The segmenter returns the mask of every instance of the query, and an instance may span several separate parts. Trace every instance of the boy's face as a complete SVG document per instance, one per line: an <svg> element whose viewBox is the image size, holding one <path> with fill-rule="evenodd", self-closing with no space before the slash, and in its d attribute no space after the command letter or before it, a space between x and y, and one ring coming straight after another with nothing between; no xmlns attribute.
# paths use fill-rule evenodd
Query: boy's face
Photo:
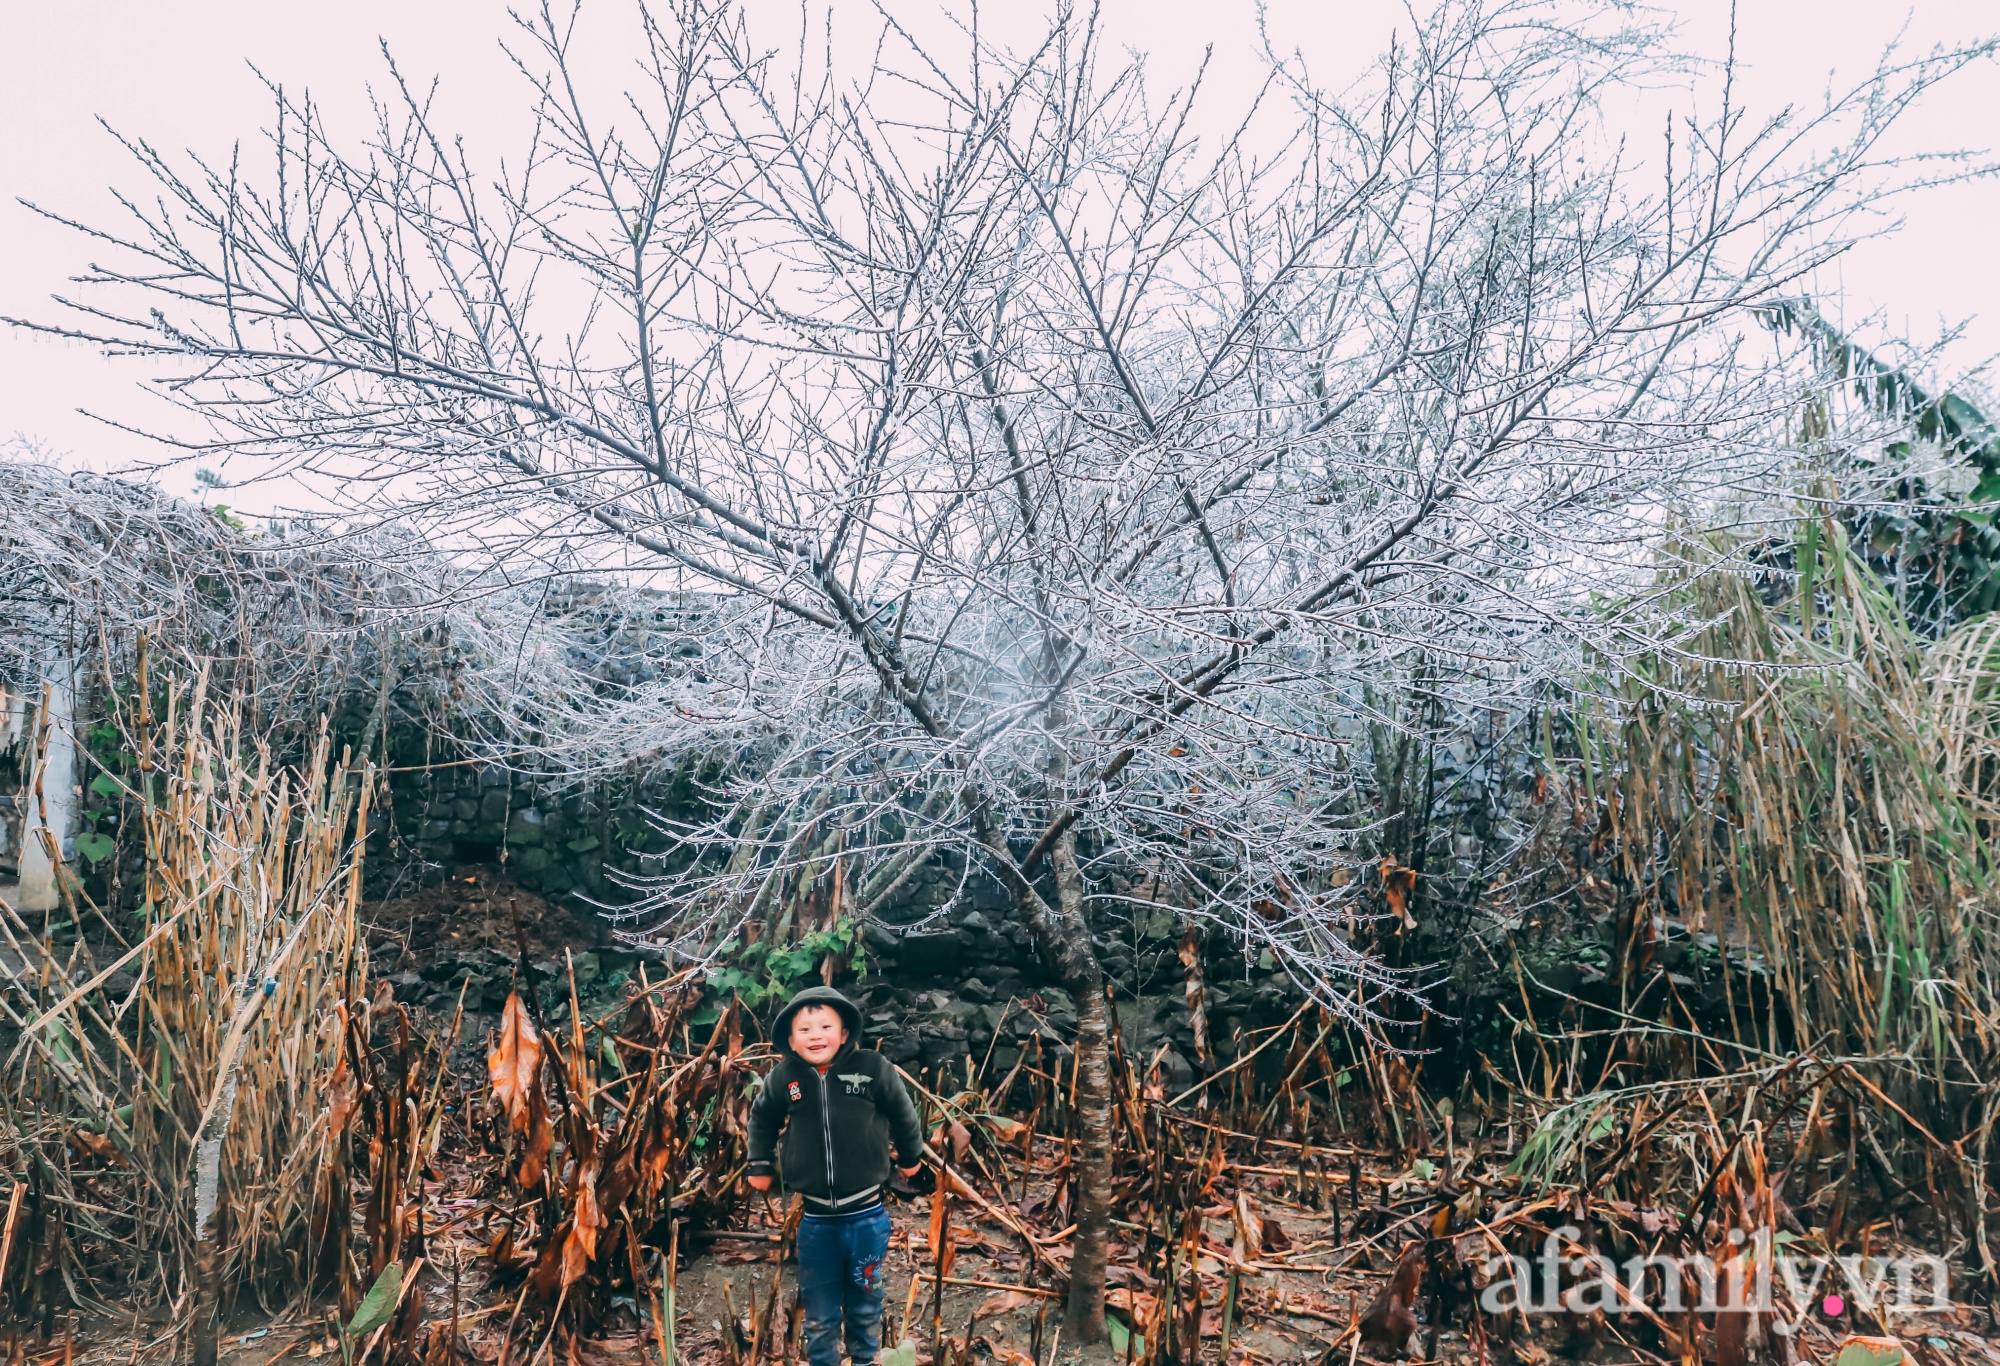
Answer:
<svg viewBox="0 0 2000 1366"><path fill-rule="evenodd" d="M793 1052L810 1064L820 1066L831 1060L848 1039L848 1032L839 1012L831 1006L813 1006L799 1010L792 1019L789 1040Z"/></svg>

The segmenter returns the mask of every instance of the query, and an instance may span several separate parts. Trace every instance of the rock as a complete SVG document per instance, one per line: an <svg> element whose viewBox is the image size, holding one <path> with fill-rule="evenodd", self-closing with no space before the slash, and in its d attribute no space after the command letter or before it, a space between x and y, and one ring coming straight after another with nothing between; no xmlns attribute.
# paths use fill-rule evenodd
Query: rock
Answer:
<svg viewBox="0 0 2000 1366"><path fill-rule="evenodd" d="M1191 1063L1176 1050L1170 1049L1161 1058L1158 1065L1162 1081L1171 1097L1195 1082L1195 1073Z"/></svg>
<svg viewBox="0 0 2000 1366"><path fill-rule="evenodd" d="M932 933L906 935L899 941L901 969L910 975L950 977L959 971L963 955L958 933L952 932L940 934Z"/></svg>
<svg viewBox="0 0 2000 1366"><path fill-rule="evenodd" d="M925 1066L934 1066L947 1060L956 1061L963 1058L967 1051L967 1031L956 1026L944 1025L924 1030L919 1037L919 1055Z"/></svg>
<svg viewBox="0 0 2000 1366"><path fill-rule="evenodd" d="M978 934L990 934L992 930L992 923L975 907L966 913L959 921L960 927Z"/></svg>
<svg viewBox="0 0 2000 1366"><path fill-rule="evenodd" d="M1158 1041L1159 1031L1155 1017L1148 1002L1140 999L1118 999L1114 1004L1119 1030L1129 1054L1149 1054Z"/></svg>
<svg viewBox="0 0 2000 1366"><path fill-rule="evenodd" d="M914 1031L904 1030L881 1041L877 1048L892 1063L906 1065L918 1059L922 1051L918 1035Z"/></svg>
<svg viewBox="0 0 2000 1366"><path fill-rule="evenodd" d="M546 819L542 812L532 806L513 812L507 828L507 842L511 845L533 846L542 844L544 840Z"/></svg>
<svg viewBox="0 0 2000 1366"><path fill-rule="evenodd" d="M959 988L958 995L965 1001L982 1004L989 1003L995 999L995 992L976 976L965 980Z"/></svg>
<svg viewBox="0 0 2000 1366"><path fill-rule="evenodd" d="M981 872L969 879L966 890L969 901L975 908L1003 913L1011 906L1011 898L1005 887L996 879Z"/></svg>

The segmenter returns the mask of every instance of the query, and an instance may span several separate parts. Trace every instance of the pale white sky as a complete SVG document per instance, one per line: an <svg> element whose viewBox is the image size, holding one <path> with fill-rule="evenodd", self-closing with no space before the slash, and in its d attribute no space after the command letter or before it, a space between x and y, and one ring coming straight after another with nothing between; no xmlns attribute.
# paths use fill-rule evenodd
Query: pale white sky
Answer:
<svg viewBox="0 0 2000 1366"><path fill-rule="evenodd" d="M337 5L260 0L0 0L0 315L54 317L50 298L93 254L87 240L37 218L15 201L23 198L88 220L109 218L109 185L143 192L146 181L96 121L99 117L168 151L192 148L221 161L236 138L250 145L270 109L249 63L292 88L309 88L336 124L359 130L369 86L385 75L377 42L386 39L407 74L441 77L442 123L510 153L525 99L497 44L507 25L505 0L345 0ZM2000 349L2000 181L1935 189L1905 203L1901 233L1853 252L1813 288L1871 340L1899 334L1927 344L1960 324L1967 332L1947 354L1951 370L1978 368ZM1905 24L1911 46L1968 41L2000 29L2000 0L1919 0L1911 11L1881 0L1740 0L1738 98L1760 114L1790 103L1816 106L1832 73L1858 79ZM80 415L86 407L138 426L161 420L133 365L104 360L85 347L0 328L0 437L18 433L72 463L118 469L158 457L158 447ZM1216 47L1211 81L1247 81L1254 68L1255 0L1103 0L1108 24L1119 41L1149 53L1159 75L1170 80L1189 74L1207 43ZM1352 72L1380 50L1404 8L1390 0L1268 0L1269 23L1282 44L1301 46L1322 73ZM1900 132L1906 150L2000 148L2000 71L1987 64L1938 89ZM1662 0L1694 49L1719 58L1726 49L1730 0ZM753 0L776 21L797 12L793 0ZM636 0L590 0L594 12L623 13Z"/></svg>

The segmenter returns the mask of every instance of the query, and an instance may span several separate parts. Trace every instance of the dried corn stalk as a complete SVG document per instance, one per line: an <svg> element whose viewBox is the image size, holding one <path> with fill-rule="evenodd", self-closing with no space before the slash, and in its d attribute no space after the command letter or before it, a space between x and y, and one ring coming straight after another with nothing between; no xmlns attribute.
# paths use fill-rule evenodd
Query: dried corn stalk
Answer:
<svg viewBox="0 0 2000 1366"><path fill-rule="evenodd" d="M115 1271L167 1299L192 1289L200 1213L213 1213L215 1284L289 1291L315 1272L307 1229L325 1226L335 1167L328 1101L338 1096L342 1006L366 980L365 950L355 939L359 834L366 826L367 776L332 760L325 732L300 770L282 769L243 729L241 712L210 697L205 676L142 696L124 722L140 760L133 795L141 809L147 860L140 924L115 960L91 972L87 944L58 952L38 942L47 989L18 1021L23 1033L5 1067L25 1106L14 1111L14 1144L24 1147L85 1135L94 1214L59 1192L75 1231L112 1246L125 1265L72 1263L73 1272ZM205 1132L211 1150L203 1171L198 1140ZM10 937L27 927L7 908ZM122 977L117 1000L106 988Z"/></svg>

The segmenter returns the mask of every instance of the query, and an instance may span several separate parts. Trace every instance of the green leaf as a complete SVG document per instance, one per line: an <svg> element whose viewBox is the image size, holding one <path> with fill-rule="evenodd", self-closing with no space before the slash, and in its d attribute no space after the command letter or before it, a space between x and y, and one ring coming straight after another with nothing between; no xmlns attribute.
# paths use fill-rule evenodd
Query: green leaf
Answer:
<svg viewBox="0 0 2000 1366"><path fill-rule="evenodd" d="M1123 1357L1128 1353L1128 1340L1131 1345L1131 1353L1135 1358L1143 1356L1145 1352L1145 1337L1133 1334L1123 1322L1115 1316L1107 1314L1105 1320L1110 1343L1114 1356Z"/></svg>
<svg viewBox="0 0 2000 1366"><path fill-rule="evenodd" d="M881 1366L916 1366L918 1354L918 1347L915 1341L906 1337L894 1347L882 1353L878 1359Z"/></svg>
<svg viewBox="0 0 2000 1366"><path fill-rule="evenodd" d="M795 982L813 970L817 966L818 954L812 948L803 945L797 948L785 950L771 954L769 965L774 977L785 983Z"/></svg>
<svg viewBox="0 0 2000 1366"><path fill-rule="evenodd" d="M717 995L741 994L755 986L748 975L736 968L726 967L717 970L710 975L708 985Z"/></svg>
<svg viewBox="0 0 2000 1366"><path fill-rule="evenodd" d="M1834 1356L1832 1366L1901 1366L1908 1359L1903 1347L1892 1339L1872 1338L1855 1338L1846 1342Z"/></svg>
<svg viewBox="0 0 2000 1366"><path fill-rule="evenodd" d="M364 1297L344 1332L348 1337L357 1339L365 1336L388 1321L400 1297L404 1272L401 1262L392 1262L384 1270Z"/></svg>
<svg viewBox="0 0 2000 1366"><path fill-rule="evenodd" d="M124 789L122 784L106 773L99 773L88 786L90 791L109 800L115 800L123 795Z"/></svg>
<svg viewBox="0 0 2000 1366"><path fill-rule="evenodd" d="M111 836L96 832L87 832L75 836L74 845L77 852L89 861L93 867L116 852L116 842Z"/></svg>

